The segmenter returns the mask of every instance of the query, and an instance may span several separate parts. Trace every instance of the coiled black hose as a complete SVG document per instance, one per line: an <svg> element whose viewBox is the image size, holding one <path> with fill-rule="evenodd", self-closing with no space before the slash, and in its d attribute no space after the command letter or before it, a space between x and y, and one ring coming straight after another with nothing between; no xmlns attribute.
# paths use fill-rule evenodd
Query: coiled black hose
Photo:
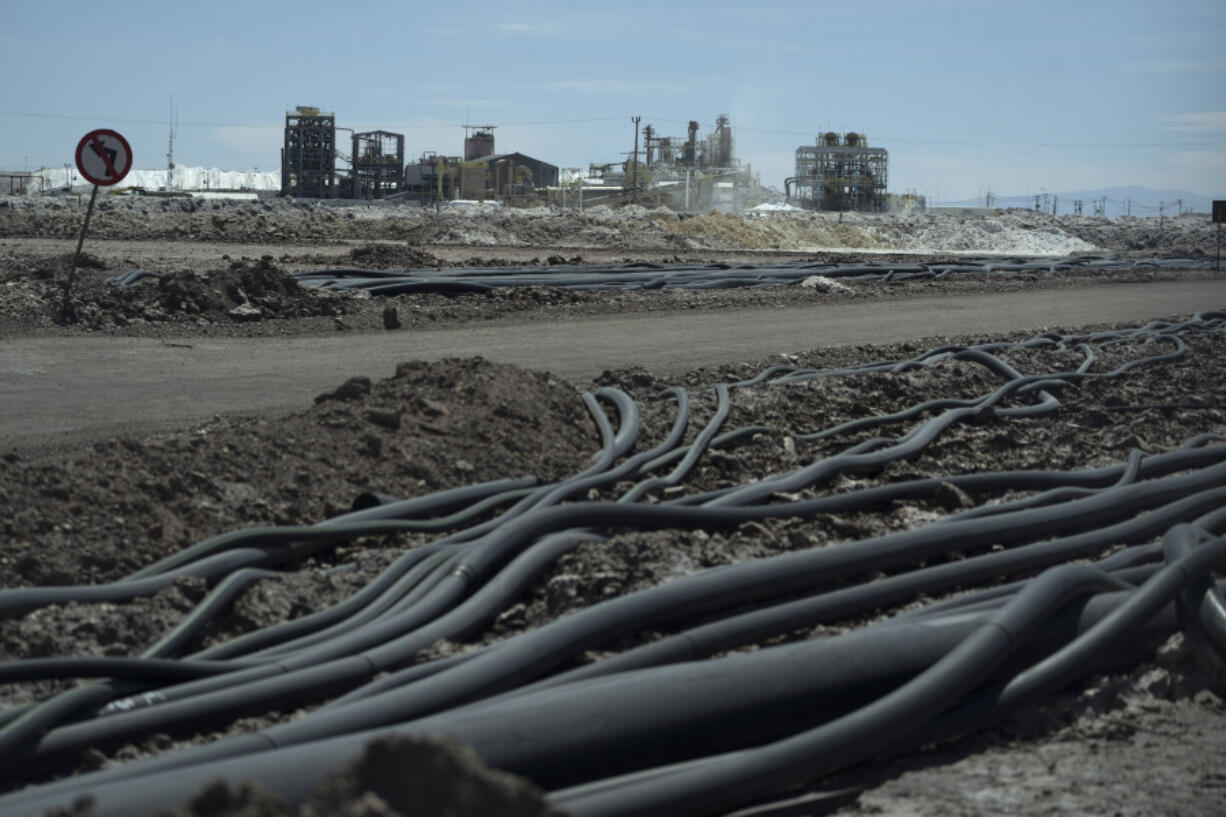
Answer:
<svg viewBox="0 0 1226 817"><path fill-rule="evenodd" d="M296 750L264 751L274 745L312 747L355 741L354 730L397 728L397 724L478 723L477 711L508 713L534 696L573 694L605 675L668 671L680 661L955 586L1024 573L1131 541L1143 543L1099 563L1094 580L1114 588L1166 574L1150 562L1158 553L1146 542L1185 521L1195 525L1197 543L1222 529L1218 512L1226 503L1226 446L1207 445L1221 435L1199 435L1167 454L1131 454L1128 463L1085 471L950 475L771 505L756 505L777 494L807 491L837 473L878 468L919 451L952 424L989 409L1004 418L1057 411L1053 390L1090 378L1123 377L1138 366L1167 364L1188 354L1184 335L1224 331L1226 313L1204 312L1189 320L1076 336L1045 333L1020 343L940 348L913 358L821 371L776 367L731 387L778 387L816 377L905 371L951 358L984 367L1005 381L995 392L959 404L934 402L839 429L812 432L824 439L937 413L903 434L856 442L841 453L775 478L646 505L651 489L679 483L707 449L768 431L751 427L716 436L728 414L729 389L717 386L715 414L689 445L679 446L690 418L685 390L671 391L679 409L672 428L654 449L633 455L639 420L634 400L614 389L585 397L605 441L591 468L555 486L484 486L453 500L429 499L417 519L389 518L391 502L304 529L247 531L129 577L133 584L209 567L211 559L278 558L360 530L390 532L453 517L468 528L412 550L358 594L300 627L292 621L189 656L174 673L201 678L165 687L157 660L15 662L11 678L103 671L112 679L0 715L0 751L9 774L22 774L83 748L281 705L341 696L305 718L252 735L1 798L0 809L116 781L174 773L184 785L220 756L244 755L268 770L288 762ZM757 520L865 508L900 498L927 499L945 481L973 494L1035 489L1046 493L943 520L940 524L823 550L794 553L697 574L592 607L471 654L419 665L418 654L440 639L461 637L503 610L557 555L612 528L713 528ZM912 619L929 625L953 616L1001 615L1033 586L1025 581L953 600ZM667 628L698 615L715 616L710 623L595 664L557 674L585 650L646 629ZM1078 369L1022 376L996 354L1014 347L1081 351ZM151 649L160 655L178 650L243 578L218 571L218 584L193 616ZM1200 572L1179 594L1181 609L1215 627L1223 608L1215 585ZM582 800L654 781L677 781L722 763L718 758L625 781L607 781L574 796ZM1171 348L1096 372L1095 346L1149 341ZM939 558L950 550L983 551L994 545L1007 549L908 571L916 560ZM570 499L636 479L615 503L574 502ZM903 572L863 585L830 590L832 583L880 569ZM987 662L957 677L1000 686ZM549 763L503 753L508 768L545 768ZM598 400L613 408L618 430L596 405ZM495 518L478 521L483 513L510 505ZM930 728L951 730L941 715ZM393 673L370 685L376 672Z"/></svg>
<svg viewBox="0 0 1226 817"><path fill-rule="evenodd" d="M1027 585L1009 605L937 663L895 691L853 713L813 729L760 748L740 751L639 780L627 779L611 787L555 793L551 799L577 817L614 817L618 815L698 815L752 801L796 780L811 780L875 755L916 732L973 690L1010 651L1074 593L1104 586L1102 573L1084 565L1068 565L1050 570ZM1196 581L1226 555L1226 538L1219 538L1210 546L1170 565L1090 630L1032 669L1018 675L1012 683L1014 689L1040 686L1037 677L1054 683L1065 673L1084 668L1088 658L1112 645L1155 614L1189 583Z"/></svg>
<svg viewBox="0 0 1226 817"><path fill-rule="evenodd" d="M1091 263L1082 258L1052 259L970 259L957 263L880 264L841 264L773 263L746 265L694 264L557 265L546 268L523 266L385 270L339 269L318 270L293 273L301 285L337 291L364 290L374 295L433 293L446 295L481 294L508 287L557 287L581 290L636 290L669 289L701 290L778 285L797 285L814 275L832 279L885 282L936 279L957 276L1013 277L1019 272L1066 272L1089 269L1104 271L1159 266L1176 269L1209 269L1213 262L1202 259L1123 260L1103 259Z"/></svg>
<svg viewBox="0 0 1226 817"><path fill-rule="evenodd" d="M824 581L903 564L976 544L987 534L999 545L1045 537L1065 531L1090 528L1170 501L1188 501L1197 515L1226 501L1224 492L1183 500L1188 494L1226 484L1226 462L1192 473L1118 488L1064 504L892 534L843 547L791 553L695 574L665 585L605 602L511 639L502 649L495 649L402 690L395 690L266 731L261 738L242 739L248 750L265 746L267 741L297 742L413 718L506 690L537 679L583 649L596 646L625 633L804 588L819 577ZM351 643L325 653L332 660L319 664L317 656L277 664L287 674L248 683L241 701L225 689L56 730L43 738L27 759L35 761L94 743L117 740L155 725L204 723L223 713L240 714L286 700L297 701L312 694L320 678L327 678L327 689L369 678L377 669L393 669L439 638L433 630L381 640L359 656ZM783 514L776 507L714 508L633 507L615 504L581 503L524 515L506 526L504 546L570 527L625 526L653 518L660 527L707 527ZM229 740L213 749L237 754L242 748ZM418 611L417 621L436 614L436 607ZM450 598L467 579L459 578L444 598Z"/></svg>
<svg viewBox="0 0 1226 817"><path fill-rule="evenodd" d="M307 795L314 781L325 776L339 765L341 758L353 756L367 740L378 735L404 731L422 733L430 724L423 723L374 733L359 733L332 740L309 743L296 747L219 760L198 766L175 769L159 769L147 761L86 776L77 783L85 783L95 799L94 808L99 816L140 813L143 804L182 801L205 779L259 779L277 794L291 802L297 802ZM0 798L0 804L19 814L40 814L47 808L71 802L74 792L70 780ZM476 737L481 731L495 740L486 749L492 753L506 752L498 748L499 737L494 729L482 729L482 723L489 722L494 709L457 710L450 726ZM932 622L924 626L929 631L965 643L969 635L998 625L986 617L966 619L959 622ZM1099 620L1127 598L1127 593L1109 593L1095 598L1072 621L1073 630L1082 629ZM1033 624L1053 614L1052 601L1077 588L1065 585L1048 589L1055 595L1031 593L1025 604L1015 604L1014 611L1034 614ZM609 793L623 784L622 779L586 785L581 789L554 794L553 798L569 810L574 810L572 803L590 796L593 791ZM893 636L901 641L899 657L900 665L915 661L914 630L902 629ZM874 646L877 638L855 633L848 636L873 650L864 650L864 658L881 661L882 651ZM994 638L980 640L978 648L989 648L1002 660L1008 645ZM540 710L535 707L524 709L522 700L517 700L501 710L501 718L519 709L529 716ZM550 734L564 740L577 722L572 716ZM535 744L521 744L520 754L526 763L534 754ZM701 704L703 697L681 688L684 702ZM859 660L847 660L840 665L854 673ZM746 680L759 687L761 674L750 672ZM1161 622L1158 631L1173 626L1174 618L1168 617ZM929 640L936 656L949 649ZM597 708L604 704L603 698L587 696ZM979 675L985 668L967 666L965 670ZM1106 580L1095 575L1081 580L1096 583ZM667 715L667 707L663 703L652 712ZM696 768L710 764L709 758L689 765ZM1014 634L1020 634L1018 629L1013 629L1010 615L1005 626ZM1067 632L1068 623L1051 629L1057 633ZM634 718L622 718L617 725L633 724ZM832 673L831 683L847 683ZM579 719L578 723L591 724L595 719ZM671 776L672 769L665 769L660 775ZM519 724L525 728L531 721L527 718ZM965 656L973 647L967 646L961 653ZM725 808L736 799L721 802ZM817 666L831 668L828 662ZM636 813L628 808L624 813Z"/></svg>

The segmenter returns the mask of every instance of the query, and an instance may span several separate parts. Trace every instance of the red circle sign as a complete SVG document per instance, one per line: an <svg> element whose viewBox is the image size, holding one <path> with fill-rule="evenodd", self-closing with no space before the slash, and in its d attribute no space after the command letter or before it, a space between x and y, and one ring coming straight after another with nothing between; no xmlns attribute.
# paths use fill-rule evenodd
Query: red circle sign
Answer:
<svg viewBox="0 0 1226 817"><path fill-rule="evenodd" d="M132 164L132 153L130 145L122 135L112 129L97 129L86 134L78 144L75 155L77 168L86 180L96 185L107 186L116 184L128 174Z"/></svg>

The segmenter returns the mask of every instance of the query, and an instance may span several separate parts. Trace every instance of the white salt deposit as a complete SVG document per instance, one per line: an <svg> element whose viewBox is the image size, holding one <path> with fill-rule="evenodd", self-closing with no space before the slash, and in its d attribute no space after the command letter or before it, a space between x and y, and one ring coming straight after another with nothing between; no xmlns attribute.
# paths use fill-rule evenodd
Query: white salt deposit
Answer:
<svg viewBox="0 0 1226 817"><path fill-rule="evenodd" d="M281 186L280 171L226 171L215 168L189 167L181 166L174 169L169 189L179 191L206 191L229 190L252 191L279 191ZM33 177L26 192L36 194L43 191L62 189L69 185L69 174L74 189L89 185L75 168L61 168L44 168L34 172ZM139 187L150 190L167 190L168 171L164 169L150 170L132 169L126 177L109 189L120 189Z"/></svg>
<svg viewBox="0 0 1226 817"><path fill-rule="evenodd" d="M841 293L853 291L852 288L834 279L819 275L813 275L801 281L800 286L804 288L814 289L818 291L832 293Z"/></svg>
<svg viewBox="0 0 1226 817"><path fill-rule="evenodd" d="M905 218L878 219L859 225L860 229L879 240L881 244L896 250L917 252L984 252L1025 256L1057 256L1096 251L1095 246L1060 229L1053 219L1032 217L1028 214L1007 213L1000 216L982 218L915 215Z"/></svg>
<svg viewBox="0 0 1226 817"><path fill-rule="evenodd" d="M766 202L749 209L747 212L751 214L764 214L780 212L801 212L803 209L786 203L774 203Z"/></svg>

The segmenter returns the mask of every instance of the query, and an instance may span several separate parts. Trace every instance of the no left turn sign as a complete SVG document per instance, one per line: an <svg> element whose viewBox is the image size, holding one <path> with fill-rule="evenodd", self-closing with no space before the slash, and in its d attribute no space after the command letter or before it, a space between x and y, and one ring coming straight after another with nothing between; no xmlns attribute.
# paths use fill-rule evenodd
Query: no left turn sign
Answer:
<svg viewBox="0 0 1226 817"><path fill-rule="evenodd" d="M86 180L98 186L110 186L120 181L128 174L132 164L132 153L130 145L122 135L112 129L97 129L86 134L79 142L75 155L77 168Z"/></svg>

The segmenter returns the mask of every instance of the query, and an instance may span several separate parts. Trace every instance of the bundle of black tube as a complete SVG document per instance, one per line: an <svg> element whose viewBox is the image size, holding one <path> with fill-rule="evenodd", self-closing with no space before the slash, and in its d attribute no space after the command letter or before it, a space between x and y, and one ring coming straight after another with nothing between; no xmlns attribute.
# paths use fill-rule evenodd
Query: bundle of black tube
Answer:
<svg viewBox="0 0 1226 817"><path fill-rule="evenodd" d="M510 287L557 287L582 290L635 290L668 289L705 290L798 284L814 276L859 281L897 282L971 276L1010 277L1023 272L1060 273L1078 271L1132 270L1150 268L1209 269L1213 262L1203 259L1133 260L1071 257L1053 260L1049 258L965 259L957 263L861 264L792 263L738 264L637 263L617 265L558 265L545 268L530 266L384 270L332 269L294 273L300 285L332 290L364 290L378 296L423 293L454 295L480 293ZM142 270L114 277L114 284L129 285L141 279Z"/></svg>
<svg viewBox="0 0 1226 817"><path fill-rule="evenodd" d="M603 441L589 468L553 485L525 478L482 483L399 501L381 501L313 526L254 528L216 536L109 585L0 590L0 615L15 616L56 603L125 600L157 592L184 574L204 578L212 589L175 628L136 658L38 658L0 665L0 683L63 678L102 679L0 714L0 766L9 786L69 767L84 748L113 746L157 732L185 732L290 705L317 705L309 714L264 730L0 796L0 814L39 814L89 792L98 815L140 814L154 804L184 800L213 778L256 779L291 802L379 734L446 734L474 747L487 763L536 780L556 804L576 815L715 814L815 780L902 743L917 745L956 736L1097 670L1136 661L1181 626L1226 655L1226 606L1216 571L1226 568L1226 437L1203 434L1164 454L1135 452L1114 465L1078 470L983 472L890 482L838 494L821 490L838 475L871 472L918 453L953 425L992 415L1004 419L1057 413L1061 389L1184 358L1192 333L1226 333L1226 312L1202 312L1189 320L1074 336L1046 333L1022 342L933 349L916 357L827 370L773 367L748 380L714 387L715 410L687 442L692 396L679 387L662 394L677 405L673 424L649 450L635 452L641 418L636 400L612 387L584 397ZM621 529L714 529L753 521L875 508L897 500L928 498L944 483L976 496L1032 491L1024 499L988 504L909 530L710 569L597 604L480 649L422 663L420 653L438 642L479 633L563 553ZM724 430L734 390L869 372L903 372L951 359L982 367L1001 380L998 388L973 399L940 399L792 436L824 441L859 432L880 433L792 471L713 491L664 499L713 448L747 444L773 431L759 426ZM433 542L407 550L363 589L335 606L185 655L204 626L253 581L274 579L300 557L360 536L405 531L437 533ZM738 652L799 629L866 616L930 595L995 584L837 636ZM1023 375L998 355L1016 347L1080 353L1078 368ZM648 631L667 635L592 663L579 663L584 652ZM1137 355L1104 371L1095 350L1128 344ZM617 491L611 501L588 501L589 492Z"/></svg>
<svg viewBox="0 0 1226 817"><path fill-rule="evenodd" d="M1214 264L1211 260L1186 258L1140 259L1115 259L1080 256L1063 258L968 258L955 262L873 264L795 263L776 262L752 264L638 263L609 265L591 264L578 265L474 267L446 269L326 269L292 273L300 285L334 291L363 290L375 295L391 296L412 293L430 293L452 296L484 293L510 287L555 287L580 290L643 290L666 289L707 290L767 286L797 285L813 276L867 282L897 282L931 280L975 276L1011 278L1019 273L1056 273L1150 269L1210 269ZM112 285L130 287L149 277L161 277L162 273L146 270L131 270L106 279Z"/></svg>

